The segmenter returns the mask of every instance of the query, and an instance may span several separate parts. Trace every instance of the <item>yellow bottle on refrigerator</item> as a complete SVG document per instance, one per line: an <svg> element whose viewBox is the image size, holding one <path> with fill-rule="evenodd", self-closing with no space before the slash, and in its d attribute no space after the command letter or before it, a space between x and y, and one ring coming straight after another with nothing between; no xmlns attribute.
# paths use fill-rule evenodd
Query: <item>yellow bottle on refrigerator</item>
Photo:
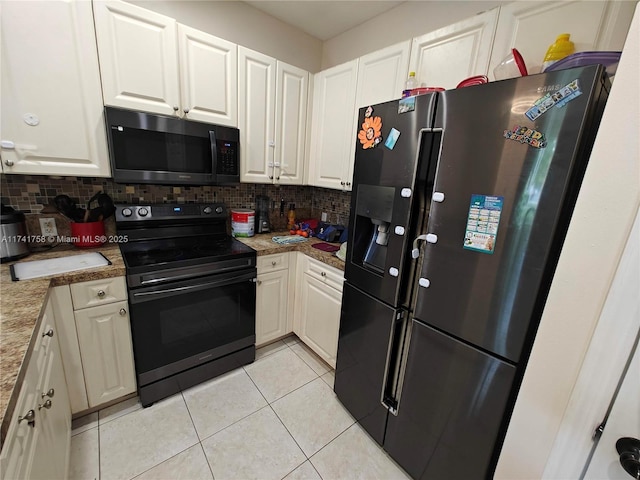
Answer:
<svg viewBox="0 0 640 480"><path fill-rule="evenodd" d="M549 47L543 60L542 71L543 72L552 64L575 52L575 48L574 44L570 39L570 34L566 33L559 35L554 43Z"/></svg>

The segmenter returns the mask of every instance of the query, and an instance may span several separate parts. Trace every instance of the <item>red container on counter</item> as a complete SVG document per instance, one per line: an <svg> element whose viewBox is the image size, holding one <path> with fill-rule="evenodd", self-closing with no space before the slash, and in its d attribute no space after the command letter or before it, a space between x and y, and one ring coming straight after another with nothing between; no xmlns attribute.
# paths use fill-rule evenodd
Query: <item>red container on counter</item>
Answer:
<svg viewBox="0 0 640 480"><path fill-rule="evenodd" d="M95 222L89 222L85 223L71 222L71 230L72 244L77 247L86 248L98 247L106 242L104 223L103 221L99 221Z"/></svg>

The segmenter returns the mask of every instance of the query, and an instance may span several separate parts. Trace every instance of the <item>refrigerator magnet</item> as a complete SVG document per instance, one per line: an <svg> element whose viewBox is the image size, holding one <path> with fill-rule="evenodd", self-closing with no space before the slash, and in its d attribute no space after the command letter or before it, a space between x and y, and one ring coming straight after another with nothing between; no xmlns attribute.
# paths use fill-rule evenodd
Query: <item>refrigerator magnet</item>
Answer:
<svg viewBox="0 0 640 480"><path fill-rule="evenodd" d="M381 132L382 126L382 119L378 116L374 117L365 118L361 129L358 134L358 138L361 144L363 149L368 149L377 146L382 140Z"/></svg>
<svg viewBox="0 0 640 480"><path fill-rule="evenodd" d="M399 99L398 108L398 114L401 114L410 112L415 110L415 107L416 97L414 96L410 97L407 97L400 100Z"/></svg>
<svg viewBox="0 0 640 480"><path fill-rule="evenodd" d="M532 147L537 148L542 148L546 147L546 138L543 133L528 127L519 125L509 130L505 130L503 133L503 137L509 140L516 141L522 144L527 144Z"/></svg>
<svg viewBox="0 0 640 480"><path fill-rule="evenodd" d="M563 87L559 88L555 92L550 92L537 100L534 104L525 114L532 121L536 119L545 113L550 109L554 107L561 108L569 102L582 94L577 78Z"/></svg>
<svg viewBox="0 0 640 480"><path fill-rule="evenodd" d="M504 197L500 196L492 196L473 194L471 198L466 227L463 248L469 250L477 251L482 253L493 254L502 210L503 211Z"/></svg>
<svg viewBox="0 0 640 480"><path fill-rule="evenodd" d="M367 118L371 117L372 114L374 110L372 106L368 106L366 110L365 111L364 117Z"/></svg>
<svg viewBox="0 0 640 480"><path fill-rule="evenodd" d="M388 149L393 150L398 139L400 135L400 133L397 129L393 128L392 127L388 135L387 139L384 144Z"/></svg>

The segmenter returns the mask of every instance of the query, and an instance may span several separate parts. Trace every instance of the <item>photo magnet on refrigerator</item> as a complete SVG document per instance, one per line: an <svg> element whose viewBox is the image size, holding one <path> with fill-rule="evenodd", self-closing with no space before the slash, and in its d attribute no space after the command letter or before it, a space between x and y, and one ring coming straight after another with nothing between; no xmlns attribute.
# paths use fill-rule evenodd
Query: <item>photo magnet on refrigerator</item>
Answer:
<svg viewBox="0 0 640 480"><path fill-rule="evenodd" d="M542 148L546 147L546 139L543 133L528 127L519 125L509 130L505 130L503 133L503 137L510 140L516 141L523 144L527 144L532 147L537 148Z"/></svg>
<svg viewBox="0 0 640 480"><path fill-rule="evenodd" d="M388 149L393 150L398 139L400 135L400 133L397 129L393 128L392 127L388 135L387 139L384 144Z"/></svg>
<svg viewBox="0 0 640 480"><path fill-rule="evenodd" d="M414 96L410 97L407 97L400 100L399 99L398 108L398 114L401 114L410 112L415 110L415 107L416 97Z"/></svg>

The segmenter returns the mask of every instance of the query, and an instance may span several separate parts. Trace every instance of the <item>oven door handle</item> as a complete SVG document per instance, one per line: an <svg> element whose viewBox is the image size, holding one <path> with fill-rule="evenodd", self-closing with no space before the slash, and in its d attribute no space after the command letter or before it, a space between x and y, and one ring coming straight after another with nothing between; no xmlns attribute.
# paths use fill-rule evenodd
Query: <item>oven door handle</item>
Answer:
<svg viewBox="0 0 640 480"><path fill-rule="evenodd" d="M138 303L155 299L157 295L171 296L181 294L200 291L216 287L235 284L248 281L255 283L256 281L256 277L254 273L239 277L227 278L195 285L188 285L170 288L166 288L155 290L130 293L130 303Z"/></svg>

